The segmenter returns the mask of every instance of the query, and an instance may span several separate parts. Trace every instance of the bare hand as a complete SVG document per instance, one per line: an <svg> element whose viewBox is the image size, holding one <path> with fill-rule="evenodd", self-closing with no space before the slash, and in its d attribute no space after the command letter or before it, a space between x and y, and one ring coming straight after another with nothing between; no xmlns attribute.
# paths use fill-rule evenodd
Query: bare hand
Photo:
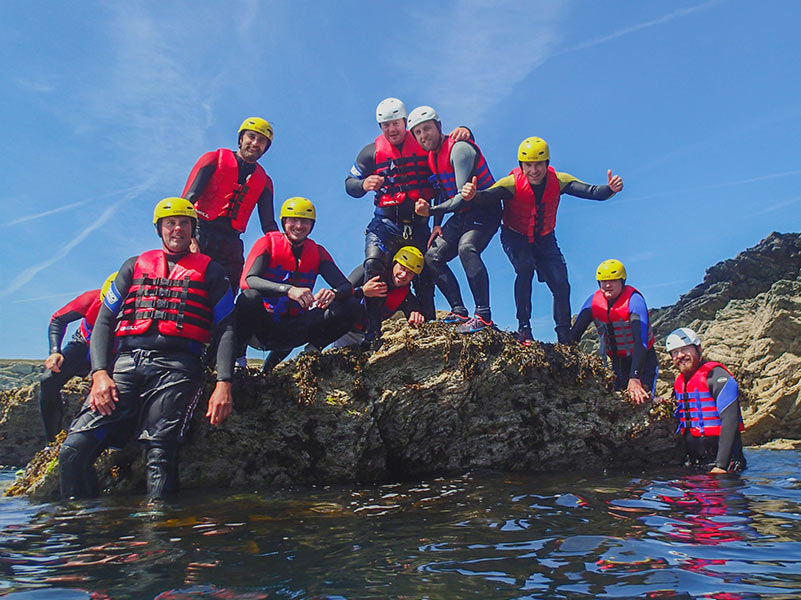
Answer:
<svg viewBox="0 0 801 600"><path fill-rule="evenodd" d="M425 318L420 312L414 311L410 313L408 321L409 325L416 327L420 325L425 322Z"/></svg>
<svg viewBox="0 0 801 600"><path fill-rule="evenodd" d="M189 249L190 253L200 253L200 249L199 244L196 238L192 237L190 242Z"/></svg>
<svg viewBox="0 0 801 600"><path fill-rule="evenodd" d="M292 286L287 293L288 298L296 302L304 309L310 309L315 299L310 288L302 287L296 287Z"/></svg>
<svg viewBox="0 0 801 600"><path fill-rule="evenodd" d="M627 390L628 393L634 402L639 405L644 403L649 399L650 395L644 388L640 380L635 378L630 378L628 383Z"/></svg>
<svg viewBox="0 0 801 600"><path fill-rule="evenodd" d="M727 473L727 471L716 466L709 471L710 474L723 474Z"/></svg>
<svg viewBox="0 0 801 600"><path fill-rule="evenodd" d="M478 177L474 176L471 181L466 182L463 186L460 192L462 199L469 202L474 198L477 192L477 178Z"/></svg>
<svg viewBox="0 0 801 600"><path fill-rule="evenodd" d="M232 412L232 402L231 383L226 381L218 381L209 399L206 415L212 425L216 426L224 422Z"/></svg>
<svg viewBox="0 0 801 600"><path fill-rule="evenodd" d="M623 188L623 184L622 179L619 175L613 175L611 170L608 170L608 184L612 191L616 193L620 192Z"/></svg>
<svg viewBox="0 0 801 600"><path fill-rule="evenodd" d="M462 141L469 140L472 136L470 130L465 127L460 126L454 129L449 135L450 138L455 141Z"/></svg>
<svg viewBox="0 0 801 600"><path fill-rule="evenodd" d="M89 395L89 403L92 411L108 416L116 409L115 405L119 400L118 388L106 370L99 370L92 374L92 386Z"/></svg>
<svg viewBox="0 0 801 600"><path fill-rule="evenodd" d="M416 201L415 206L415 211L417 215L421 216L426 217L430 216L430 206L427 200L421 198Z"/></svg>
<svg viewBox="0 0 801 600"><path fill-rule="evenodd" d="M315 295L314 298L315 305L320 309L324 309L328 307L335 298L335 292L330 289L327 288L319 290Z"/></svg>
<svg viewBox="0 0 801 600"><path fill-rule="evenodd" d="M45 368L51 371L56 373L60 373L60 369L63 362L64 357L61 353L55 352L47 357L44 363Z"/></svg>
<svg viewBox="0 0 801 600"><path fill-rule="evenodd" d="M437 236L441 236L442 234L442 227L440 226L434 226L431 233L430 237L428 241L427 248L430 248L434 241Z"/></svg>
<svg viewBox="0 0 801 600"><path fill-rule="evenodd" d="M362 285L362 290L365 297L386 297L387 293L387 285L381 280L381 275L376 275Z"/></svg>
<svg viewBox="0 0 801 600"><path fill-rule="evenodd" d="M371 175L363 180L362 185L363 189L367 192L372 191L377 191L383 187L384 185L385 178L381 176L377 175Z"/></svg>

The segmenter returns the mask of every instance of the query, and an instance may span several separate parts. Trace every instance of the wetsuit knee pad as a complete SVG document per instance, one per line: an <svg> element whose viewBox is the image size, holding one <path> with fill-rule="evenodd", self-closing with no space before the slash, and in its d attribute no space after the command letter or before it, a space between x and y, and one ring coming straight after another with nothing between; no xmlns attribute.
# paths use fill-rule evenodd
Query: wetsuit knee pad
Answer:
<svg viewBox="0 0 801 600"><path fill-rule="evenodd" d="M377 275L381 275L386 268L386 253L378 246L369 246L365 252L364 269L366 281Z"/></svg>

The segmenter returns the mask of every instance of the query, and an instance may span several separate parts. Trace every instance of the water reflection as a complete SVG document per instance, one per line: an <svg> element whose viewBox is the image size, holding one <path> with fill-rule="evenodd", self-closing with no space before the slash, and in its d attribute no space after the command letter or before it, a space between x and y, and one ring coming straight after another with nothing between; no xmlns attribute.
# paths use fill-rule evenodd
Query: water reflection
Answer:
<svg viewBox="0 0 801 600"><path fill-rule="evenodd" d="M796 598L801 587L801 487L794 477L801 466L801 453L760 451L749 454L750 469L741 477L716 477L674 471L655 478L569 474L564 476L476 474L419 483L357 488L323 488L240 494L184 493L180 503L150 507L138 499L105 499L93 502L34 506L16 499L4 499L0 513L0 592L10 598L159 598L321 598L341 599L366 598Z"/></svg>

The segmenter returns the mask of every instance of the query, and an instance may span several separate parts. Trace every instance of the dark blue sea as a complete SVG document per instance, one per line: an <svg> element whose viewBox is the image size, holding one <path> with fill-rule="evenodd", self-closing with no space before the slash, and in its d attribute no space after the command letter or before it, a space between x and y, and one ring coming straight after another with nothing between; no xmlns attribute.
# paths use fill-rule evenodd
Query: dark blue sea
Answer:
<svg viewBox="0 0 801 600"><path fill-rule="evenodd" d="M801 451L748 451L749 469L741 476L712 476L680 470L628 473L576 472L548 475L473 472L461 476L394 485L210 492L184 491L174 503L150 507L141 497L109 498L85 503L34 504L24 499L0 498L0 595L13 600L156 599L444 599L467 598L496 599L693 598L742 599L795 599L801 597ZM13 474L3 473L6 486Z"/></svg>

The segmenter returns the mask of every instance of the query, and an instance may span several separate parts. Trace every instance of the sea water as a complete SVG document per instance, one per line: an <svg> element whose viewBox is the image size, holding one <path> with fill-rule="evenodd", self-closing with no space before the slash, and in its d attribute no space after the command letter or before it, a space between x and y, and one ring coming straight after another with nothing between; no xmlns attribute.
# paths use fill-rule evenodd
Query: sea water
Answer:
<svg viewBox="0 0 801 600"><path fill-rule="evenodd" d="M717 476L675 469L633 473L573 472L556 475L474 472L458 476L386 485L226 491L184 491L172 503L150 506L140 497L113 497L87 502L36 504L17 498L0 499L0 594L10 599L263 599L448 599L655 598L782 599L801 598L801 451L747 451L749 468L744 474Z"/></svg>

